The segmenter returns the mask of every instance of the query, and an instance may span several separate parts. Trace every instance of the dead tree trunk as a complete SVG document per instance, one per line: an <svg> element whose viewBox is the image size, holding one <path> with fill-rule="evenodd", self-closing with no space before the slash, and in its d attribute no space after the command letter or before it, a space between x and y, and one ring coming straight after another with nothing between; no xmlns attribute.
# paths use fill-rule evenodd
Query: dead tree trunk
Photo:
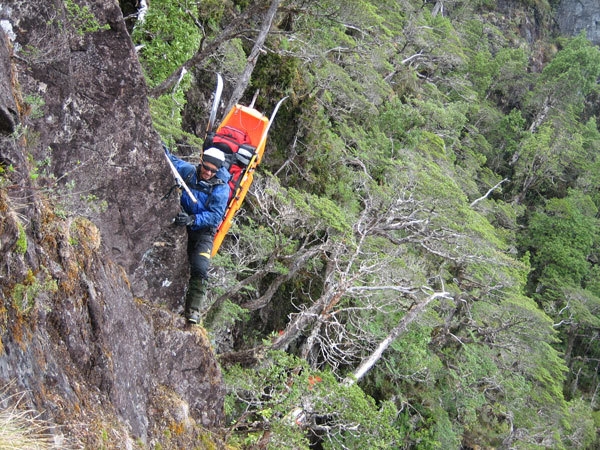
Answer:
<svg viewBox="0 0 600 450"><path fill-rule="evenodd" d="M378 346L374 352L361 362L361 363L353 373L343 381L345 385L349 386L360 380L379 360L390 345L403 333L407 330L408 325L416 319L430 302L438 298L450 298L448 292L439 292L431 295L420 303L412 307L406 314L399 323Z"/></svg>
<svg viewBox="0 0 600 450"><path fill-rule="evenodd" d="M234 89L234 90L224 111L228 111L237 103L238 103L249 83L253 70L256 65L259 54L262 50L265 41L270 29L281 0L273 0L264 18L262 27L253 47L250 54L247 59L247 63L243 73Z"/></svg>

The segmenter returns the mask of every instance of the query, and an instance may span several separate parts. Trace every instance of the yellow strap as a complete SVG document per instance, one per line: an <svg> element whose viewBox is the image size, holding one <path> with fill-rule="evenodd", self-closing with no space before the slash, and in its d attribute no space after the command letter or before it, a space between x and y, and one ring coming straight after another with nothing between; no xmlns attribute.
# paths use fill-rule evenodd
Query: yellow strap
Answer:
<svg viewBox="0 0 600 450"><path fill-rule="evenodd" d="M199 256L203 256L207 258L208 259L210 259L210 255L211 257L210 253L200 253Z"/></svg>

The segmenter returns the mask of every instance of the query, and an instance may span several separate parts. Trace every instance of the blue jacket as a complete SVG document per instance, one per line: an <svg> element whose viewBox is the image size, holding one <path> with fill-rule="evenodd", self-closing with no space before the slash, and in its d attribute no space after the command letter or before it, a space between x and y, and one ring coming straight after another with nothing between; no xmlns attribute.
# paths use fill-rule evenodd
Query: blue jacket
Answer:
<svg viewBox="0 0 600 450"><path fill-rule="evenodd" d="M195 222L189 228L192 230L203 230L216 229L223 220L230 193L230 188L228 182L232 175L223 167L219 169L213 178L208 181L201 180L198 175L197 170L197 166L178 158L167 151L167 155L196 198L198 203L193 202L188 193L184 190L181 196L180 203L186 213L195 216Z"/></svg>

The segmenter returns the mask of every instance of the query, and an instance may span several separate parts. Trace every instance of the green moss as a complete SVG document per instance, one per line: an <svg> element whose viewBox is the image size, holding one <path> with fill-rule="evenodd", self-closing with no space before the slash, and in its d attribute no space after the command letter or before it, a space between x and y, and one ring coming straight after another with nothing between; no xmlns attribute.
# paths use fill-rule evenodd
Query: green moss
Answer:
<svg viewBox="0 0 600 450"><path fill-rule="evenodd" d="M42 281L36 277L30 268L25 277L21 283L16 283L12 289L11 295L13 307L21 314L26 314L32 309L39 294L43 292L55 293L58 289L58 284L47 272L44 280Z"/></svg>
<svg viewBox="0 0 600 450"><path fill-rule="evenodd" d="M109 29L110 27L108 24L102 25L97 21L94 15L88 6L81 7L72 0L66 0L65 4L67 12L67 15L70 25L72 25L78 35L83 36L84 34Z"/></svg>
<svg viewBox="0 0 600 450"><path fill-rule="evenodd" d="M18 238L15 245L15 250L17 253L22 255L26 253L28 245L25 229L21 223L17 223L18 231Z"/></svg>

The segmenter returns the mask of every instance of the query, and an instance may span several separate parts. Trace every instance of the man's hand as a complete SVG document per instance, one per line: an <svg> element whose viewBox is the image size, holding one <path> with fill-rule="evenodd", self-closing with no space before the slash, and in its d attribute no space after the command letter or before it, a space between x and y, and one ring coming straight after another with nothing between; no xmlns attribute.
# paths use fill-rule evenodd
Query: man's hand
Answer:
<svg viewBox="0 0 600 450"><path fill-rule="evenodd" d="M179 212L181 213L178 213L173 222L177 225L183 226L187 226L192 225L195 221L195 216L193 215L189 215L184 212Z"/></svg>

